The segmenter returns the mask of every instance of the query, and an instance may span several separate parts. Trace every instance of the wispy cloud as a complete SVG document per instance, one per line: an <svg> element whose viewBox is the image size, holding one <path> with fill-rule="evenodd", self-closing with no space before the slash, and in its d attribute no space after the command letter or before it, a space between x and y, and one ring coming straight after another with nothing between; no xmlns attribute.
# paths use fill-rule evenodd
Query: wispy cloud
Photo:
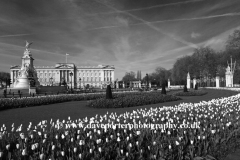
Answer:
<svg viewBox="0 0 240 160"><path fill-rule="evenodd" d="M202 35L199 33L192 32L191 35L191 37L195 39L196 38L200 37Z"/></svg>
<svg viewBox="0 0 240 160"><path fill-rule="evenodd" d="M35 59L34 65L47 66L53 65L56 63L65 61L65 53L69 53L68 61L74 63L78 66L86 65L113 64L116 66L115 76L119 78L123 76L125 71L135 70L142 70L142 73L147 72L151 73L157 66L161 66L170 69L177 57L193 53L195 47L208 46L218 48L225 46L224 42L230 33L230 30L240 25L239 17L240 13L239 4L239 0L233 0L229 1L223 0L183 0L166 1L154 1L124 0L120 1L114 0L85 0L81 1L77 0L72 0L50 1L47 4L42 1L37 1L21 0L21 2L0 1L0 41L1 55L0 62L2 70L9 71L9 65L2 66L2 64L17 64L21 63L21 57L24 51L25 39L34 43L31 47L32 54Z"/></svg>
<svg viewBox="0 0 240 160"><path fill-rule="evenodd" d="M89 16L96 15L105 14L120 13L130 12L139 11L152 9L157 8L169 6L171 6L183 4L194 3L194 2L207 1L205 0L191 0L187 1L173 3L163 4L151 6L149 7L145 7L133 9L125 10L118 10L114 9L114 11L110 12L105 12L92 14ZM99 0L96 2L103 3L101 2L100 2ZM106 6L106 3L105 4Z"/></svg>

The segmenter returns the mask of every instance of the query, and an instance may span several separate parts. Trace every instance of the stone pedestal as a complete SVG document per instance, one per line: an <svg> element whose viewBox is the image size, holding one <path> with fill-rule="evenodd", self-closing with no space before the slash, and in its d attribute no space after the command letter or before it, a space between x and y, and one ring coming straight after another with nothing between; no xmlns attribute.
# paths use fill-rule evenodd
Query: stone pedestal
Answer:
<svg viewBox="0 0 240 160"><path fill-rule="evenodd" d="M29 95L31 93L32 94L36 94L36 88L34 87L30 87L29 90Z"/></svg>
<svg viewBox="0 0 240 160"><path fill-rule="evenodd" d="M117 80L116 85L117 90L119 87L119 82Z"/></svg>
<svg viewBox="0 0 240 160"><path fill-rule="evenodd" d="M193 81L193 88L195 88L196 82L196 78L194 78Z"/></svg>
<svg viewBox="0 0 240 160"><path fill-rule="evenodd" d="M123 88L125 88L125 83L123 81Z"/></svg>
<svg viewBox="0 0 240 160"><path fill-rule="evenodd" d="M168 79L168 88L170 88L170 79Z"/></svg>
<svg viewBox="0 0 240 160"><path fill-rule="evenodd" d="M216 78L216 88L219 88L220 86L220 79L218 75Z"/></svg>
<svg viewBox="0 0 240 160"><path fill-rule="evenodd" d="M191 86L191 80L190 82L191 78L190 80L190 75L188 71L187 78L187 88L189 88L190 90Z"/></svg>
<svg viewBox="0 0 240 160"><path fill-rule="evenodd" d="M29 81L26 75L22 75L24 76L18 78L18 81L14 87L14 88L18 88L27 89L29 88Z"/></svg>

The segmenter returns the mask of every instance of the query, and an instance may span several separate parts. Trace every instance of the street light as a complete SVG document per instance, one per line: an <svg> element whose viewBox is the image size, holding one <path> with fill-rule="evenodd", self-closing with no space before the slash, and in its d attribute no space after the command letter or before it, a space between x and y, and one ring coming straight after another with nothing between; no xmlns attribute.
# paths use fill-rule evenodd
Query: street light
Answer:
<svg viewBox="0 0 240 160"><path fill-rule="evenodd" d="M80 81L79 89L81 89L81 78L79 76L79 83Z"/></svg>
<svg viewBox="0 0 240 160"><path fill-rule="evenodd" d="M70 72L71 82L71 92L72 90L72 78L73 74L74 73Z"/></svg>
<svg viewBox="0 0 240 160"><path fill-rule="evenodd" d="M128 86L130 89L130 73L128 73L129 86Z"/></svg>
<svg viewBox="0 0 240 160"><path fill-rule="evenodd" d="M52 84L53 87L53 78L51 76L50 81Z"/></svg>
<svg viewBox="0 0 240 160"><path fill-rule="evenodd" d="M148 89L148 84L149 86L148 81L148 74L146 74L147 82L147 91Z"/></svg>

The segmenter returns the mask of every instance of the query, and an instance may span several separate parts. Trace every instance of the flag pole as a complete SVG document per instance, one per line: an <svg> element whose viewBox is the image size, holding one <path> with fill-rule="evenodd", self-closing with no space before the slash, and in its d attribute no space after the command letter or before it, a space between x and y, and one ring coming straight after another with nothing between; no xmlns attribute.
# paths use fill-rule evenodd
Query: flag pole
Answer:
<svg viewBox="0 0 240 160"><path fill-rule="evenodd" d="M67 62L67 53L66 55L66 64Z"/></svg>

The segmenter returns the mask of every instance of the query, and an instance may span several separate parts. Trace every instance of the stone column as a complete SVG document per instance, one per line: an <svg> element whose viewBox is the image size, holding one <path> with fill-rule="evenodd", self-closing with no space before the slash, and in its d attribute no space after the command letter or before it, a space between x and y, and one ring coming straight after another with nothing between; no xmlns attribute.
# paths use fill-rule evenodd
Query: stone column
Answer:
<svg viewBox="0 0 240 160"><path fill-rule="evenodd" d="M61 83L62 75L62 70L59 70L60 74L59 72L60 77L60 81Z"/></svg>
<svg viewBox="0 0 240 160"><path fill-rule="evenodd" d="M125 83L123 81L123 88L125 88Z"/></svg>
<svg viewBox="0 0 240 160"><path fill-rule="evenodd" d="M119 82L117 80L116 85L117 90L119 87Z"/></svg>
<svg viewBox="0 0 240 160"><path fill-rule="evenodd" d="M168 88L170 88L170 79L168 79Z"/></svg>
<svg viewBox="0 0 240 160"><path fill-rule="evenodd" d="M139 81L139 88L141 88L141 81Z"/></svg>
<svg viewBox="0 0 240 160"><path fill-rule="evenodd" d="M11 73L10 78L13 82L13 70L11 70Z"/></svg>
<svg viewBox="0 0 240 160"><path fill-rule="evenodd" d="M151 88L151 82L149 82L149 88Z"/></svg>
<svg viewBox="0 0 240 160"><path fill-rule="evenodd" d="M71 84L72 83L73 90L75 87L75 77L74 70L70 71L73 73L72 80Z"/></svg>
<svg viewBox="0 0 240 160"><path fill-rule="evenodd" d="M112 75L112 81L114 81L114 71L113 70L111 71Z"/></svg>
<svg viewBox="0 0 240 160"><path fill-rule="evenodd" d="M101 75L101 82L105 81L104 80L104 70L102 70L100 71Z"/></svg>
<svg viewBox="0 0 240 160"><path fill-rule="evenodd" d="M194 78L193 81L193 88L195 88L196 80L196 78Z"/></svg>
<svg viewBox="0 0 240 160"><path fill-rule="evenodd" d="M190 75L188 71L187 78L187 88L191 88L191 86Z"/></svg>
<svg viewBox="0 0 240 160"><path fill-rule="evenodd" d="M219 85L220 83L219 84L220 77L218 76L216 76L216 88L219 88L221 86Z"/></svg>

